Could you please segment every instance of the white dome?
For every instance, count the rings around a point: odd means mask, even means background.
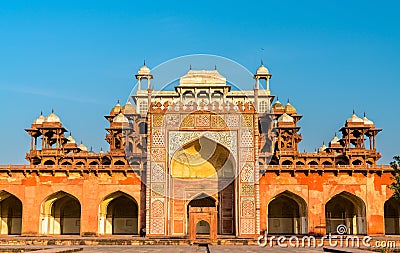
[[[325,151],[327,148],[324,143],[318,150],[318,152],[325,152]]]
[[[364,124],[370,126],[374,125],[374,122],[370,120],[365,116],[364,116],[363,120]]]
[[[277,100],[272,106],[272,110],[274,111],[285,110],[285,106],[277,99]]]
[[[330,142],[331,144],[335,144],[340,143],[339,141],[341,140],[335,135],[334,137]]]
[[[121,107],[119,101],[119,99],[117,103],[112,109],[111,108],[110,114],[115,114],[120,113],[121,109]]]
[[[150,73],[150,69],[145,65],[144,65],[138,70],[138,74],[141,75],[149,75]]]
[[[86,146],[81,142],[81,143],[78,147],[79,149],[83,151],[87,151],[88,150]]]
[[[42,124],[44,122],[45,118],[42,114],[42,112],[39,117],[34,120],[33,124]]]
[[[278,122],[290,122],[290,123],[294,122],[294,121],[293,117],[292,117],[289,115],[285,113],[283,114],[278,118]]]
[[[126,114],[129,114],[136,113],[136,109],[135,108],[130,101],[129,99],[128,101],[122,108],[122,112]]]
[[[45,118],[44,122],[57,122],[57,123],[61,122],[59,117],[53,112]]]
[[[67,143],[71,143],[72,144],[76,143],[75,139],[71,136],[73,135],[71,135],[67,137]]]
[[[121,113],[118,114],[118,115],[113,118],[113,122],[120,123],[129,123],[129,121],[127,117],[125,117],[125,115]]]
[[[257,69],[256,74],[260,75],[261,73],[261,75],[264,74],[269,74],[269,70],[263,65],[262,65]]]
[[[347,122],[356,123],[362,123],[364,122],[363,119],[359,118],[354,112],[353,115],[349,118],[345,121]]]

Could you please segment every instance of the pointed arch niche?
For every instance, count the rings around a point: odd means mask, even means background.
[[[47,235],[45,234],[64,235],[80,235],[81,211],[81,205],[78,199],[72,195],[63,191],[59,191],[49,196],[42,202],[41,207],[41,233]]]
[[[12,194],[5,191],[0,191],[0,214],[1,222],[0,226],[1,226],[0,230],[2,235],[21,235],[22,219],[22,203],[17,197]]]
[[[99,234],[132,234],[130,235],[138,234],[138,228],[139,230],[138,221],[139,216],[138,209],[138,204],[136,200],[131,196],[121,191],[117,191],[106,196],[101,202],[99,208]]]

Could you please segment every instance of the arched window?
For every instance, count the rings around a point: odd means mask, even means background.
[[[53,165],[56,163],[52,160],[46,160],[44,163],[44,165]]]
[[[125,165],[125,163],[123,161],[119,160],[115,162],[114,165]]]
[[[197,96],[199,98],[208,98],[208,93],[207,92],[203,90],[204,91],[200,91]]]

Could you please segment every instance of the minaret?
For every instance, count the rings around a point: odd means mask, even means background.
[[[141,81],[142,79],[146,79],[147,81],[147,88],[149,91],[150,87],[150,80],[153,79],[153,75],[151,75],[150,69],[147,67],[145,62],[144,60],[144,65],[139,69],[137,74],[135,76],[138,81],[138,90],[141,90]]]
[[[264,66],[262,61],[261,60],[261,65],[257,70],[255,76],[254,74],[254,78],[256,81],[254,91],[254,97],[255,107],[258,113],[259,111],[258,96],[258,92],[260,88],[260,80],[265,80],[266,84],[266,91],[267,95],[270,95],[269,85],[269,81],[272,76],[272,74],[270,74],[268,69]],[[271,102],[269,97],[267,100],[268,105],[267,106],[267,110],[269,113],[270,109],[270,104]]]

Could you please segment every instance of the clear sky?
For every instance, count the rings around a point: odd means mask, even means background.
[[[105,131],[108,122],[103,118],[115,104],[118,98],[125,99],[136,82],[133,75],[146,59],[147,65],[153,67],[169,59],[188,54],[204,53],[220,55],[238,62],[254,72],[262,59],[273,75],[271,82],[271,91],[284,103],[289,97],[291,102],[304,117],[300,122],[303,139],[299,148],[312,151],[323,142],[327,143],[351,115],[353,107],[360,118],[364,111],[377,127],[383,128],[377,139],[377,146],[383,157],[379,163],[388,163],[394,155],[400,154],[400,144],[398,107],[400,71],[400,1],[297,1],[135,1],[34,1],[2,0],[0,4],[0,99],[4,114],[0,118],[0,164],[17,164],[26,163],[24,157],[29,148],[29,137],[24,131],[39,114],[42,109],[45,115],[50,114],[52,106],[74,138],[97,151],[102,147],[106,150]]]

